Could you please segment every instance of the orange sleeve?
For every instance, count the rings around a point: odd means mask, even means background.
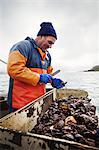
[[[48,74],[52,74],[53,72],[53,67],[51,66],[49,66],[47,72]]]
[[[30,84],[34,86],[36,86],[39,81],[40,77],[40,75],[38,73],[34,72],[33,72],[28,68],[25,66],[26,64],[27,59],[18,51],[17,50],[12,52],[11,52],[9,56],[8,61],[7,70],[9,75],[14,79],[16,79],[25,83]]]

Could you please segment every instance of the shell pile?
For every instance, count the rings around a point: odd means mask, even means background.
[[[98,118],[96,114],[96,107],[91,103],[91,99],[90,99],[87,97],[83,98],[79,98],[71,96],[70,96],[66,99],[60,99],[53,102],[47,111],[38,118],[38,120],[37,125],[33,128],[31,132],[33,133],[40,134],[48,136],[50,136],[73,141],[88,145],[96,147],[99,147],[99,135],[98,122]]]

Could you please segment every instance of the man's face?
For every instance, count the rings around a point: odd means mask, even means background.
[[[55,37],[51,36],[42,36],[41,39],[40,45],[39,45],[41,49],[45,52],[46,52],[48,48],[51,48],[53,44],[54,44],[56,40]]]

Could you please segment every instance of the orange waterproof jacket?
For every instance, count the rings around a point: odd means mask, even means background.
[[[10,79],[8,97],[8,102],[9,108],[14,108],[18,109],[21,108],[32,101],[41,96],[45,93],[45,84],[39,84],[40,74],[47,73],[51,74],[53,69],[51,66],[51,57],[49,53],[44,53],[36,44],[34,40],[28,37],[23,41],[19,42],[12,47],[9,56],[7,69],[8,71],[9,76],[10,74]]]

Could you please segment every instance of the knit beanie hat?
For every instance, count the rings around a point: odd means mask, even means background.
[[[41,23],[40,27],[41,25],[41,27],[37,35],[37,36],[41,35],[39,36],[47,36],[47,35],[55,37],[57,40],[57,35],[55,30],[51,22],[45,22]]]

